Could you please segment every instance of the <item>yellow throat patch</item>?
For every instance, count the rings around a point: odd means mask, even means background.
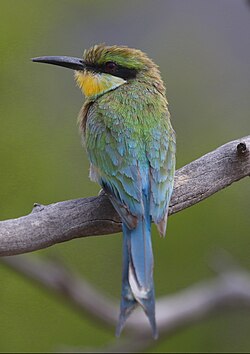
[[[87,71],[75,71],[75,77],[77,84],[80,88],[85,96],[88,97],[95,97],[114,89],[127,82],[123,79],[109,74],[92,72],[85,70]]]

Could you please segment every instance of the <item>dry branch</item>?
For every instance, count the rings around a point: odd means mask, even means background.
[[[0,222],[0,256],[12,255],[24,253],[48,247],[54,244],[85,236],[100,235],[115,233],[121,231],[121,223],[119,217],[113,208],[107,196],[103,192],[100,196],[55,203],[47,206],[35,204],[32,214],[15,219],[12,219]],[[227,143],[211,152],[183,167],[177,170],[175,177],[175,185],[170,207],[169,214],[175,213],[193,205],[235,182],[245,177],[250,175],[250,136]]]
[[[20,256],[2,257],[1,261],[9,267],[28,278],[41,285],[47,290],[50,290],[63,297],[79,311],[79,310],[85,314],[83,315],[91,315],[91,319],[97,320],[103,324],[109,325],[114,327],[117,321],[118,315],[118,307],[113,304],[111,300],[107,298],[99,292],[85,280],[66,267],[60,262],[57,260],[50,260],[48,259],[42,260],[37,257],[25,255],[18,255]]]
[[[195,323],[203,321],[219,310],[226,310],[244,308],[250,309],[250,275],[245,270],[240,268],[232,263],[230,259],[220,252],[219,256],[222,267],[220,265],[219,273],[216,278],[204,281],[180,291],[175,294],[162,297],[157,300],[156,305],[157,323],[160,334],[160,338],[174,333]],[[89,284],[84,280],[78,277],[63,266],[58,263],[36,259],[22,255],[14,257],[3,257],[2,260],[10,267],[48,289],[53,291],[58,295],[62,296],[77,309],[90,316],[92,320],[96,320],[109,326],[115,327],[118,317],[118,306],[109,299],[99,293]],[[129,338],[120,340],[107,348],[102,352],[127,352],[143,350],[155,344],[150,333],[150,328],[142,311],[135,311],[128,320],[125,332],[129,334]]]

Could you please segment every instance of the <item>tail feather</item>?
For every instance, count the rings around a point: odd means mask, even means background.
[[[120,308],[120,312],[119,321],[116,330],[116,336],[120,336],[122,330],[128,317],[137,305],[137,301],[135,299],[130,287],[128,276],[129,272],[129,234],[128,230],[129,230],[125,224],[123,224],[123,262],[122,285],[122,294]]]
[[[148,318],[152,329],[154,338],[157,338],[157,331],[155,317],[155,302],[153,278],[153,255],[151,241],[151,229],[150,216],[145,220],[143,215],[138,221],[138,223],[135,229],[131,230],[123,223],[123,271],[122,294],[119,322],[117,328],[116,334],[119,336],[125,324],[127,318],[138,304],[142,307]]]

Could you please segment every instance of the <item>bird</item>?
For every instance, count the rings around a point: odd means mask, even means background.
[[[175,132],[171,124],[165,87],[158,66],[141,50],[119,45],[97,44],[84,51],[83,57],[79,58],[64,56],[45,56],[33,58],[33,62],[46,63],[73,69],[76,82],[85,97],[84,103],[79,115],[79,126],[83,137],[83,141],[90,164],[90,179],[98,183],[109,198],[114,208],[121,218],[123,237],[122,283],[119,319],[115,334],[119,337],[128,317],[138,305],[143,309],[150,323],[153,337],[158,338],[155,311],[155,294],[153,276],[154,263],[151,236],[151,223],[154,222],[161,237],[165,236],[170,199],[173,191],[175,168],[176,144]]]

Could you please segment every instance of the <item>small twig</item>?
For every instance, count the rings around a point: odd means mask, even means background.
[[[121,231],[121,224],[120,219],[106,195],[102,193],[98,196],[84,199],[79,199],[55,203],[47,206],[35,204],[34,210],[31,214],[15,219],[8,220],[0,222],[0,256],[13,255],[29,252],[51,246],[57,243],[68,241],[75,238],[97,235],[109,234]],[[193,205],[235,182],[245,177],[250,175],[250,136],[230,142],[179,169],[176,173],[174,190],[170,205],[169,213],[170,215]]]

